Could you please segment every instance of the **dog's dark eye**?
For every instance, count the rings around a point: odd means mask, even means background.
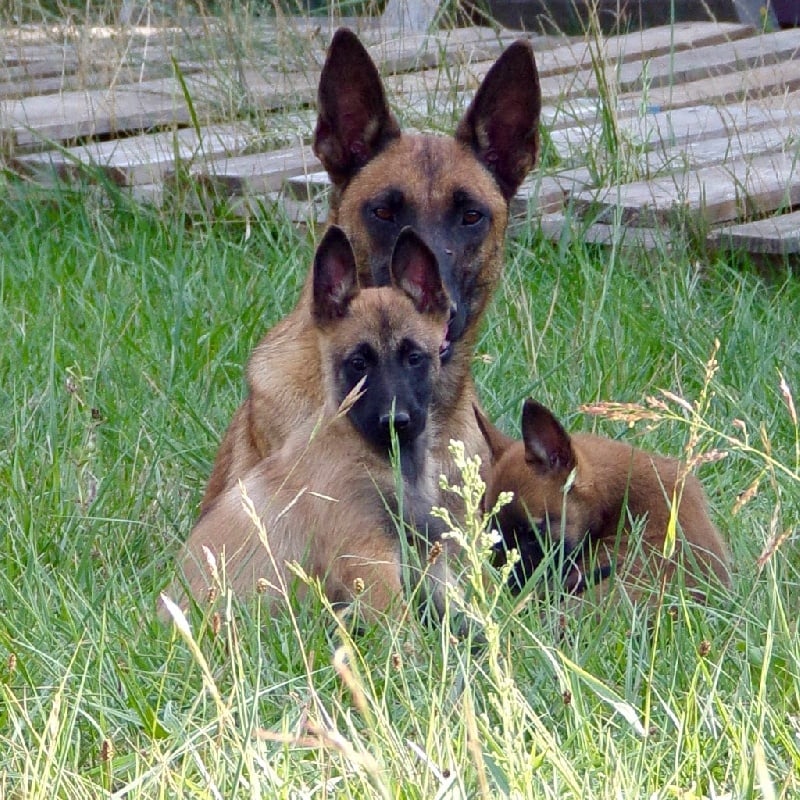
[[[378,219],[385,222],[391,222],[395,221],[395,215],[393,211],[389,208],[384,206],[379,206],[373,210],[374,216]]]
[[[474,210],[468,210],[463,213],[462,218],[462,223],[465,225],[470,226],[474,225],[478,223],[483,219],[484,215],[480,211]]]
[[[367,367],[367,363],[365,358],[360,355],[354,355],[349,360],[349,365],[352,370],[359,373],[366,371]]]
[[[425,354],[420,351],[411,351],[407,356],[407,362],[409,366],[413,367],[417,367],[422,365],[425,359]]]

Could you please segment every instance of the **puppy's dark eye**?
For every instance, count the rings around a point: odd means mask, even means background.
[[[463,213],[462,218],[462,223],[465,225],[470,226],[474,225],[478,223],[483,219],[484,215],[480,211],[474,210],[468,210]]]
[[[357,355],[349,358],[349,365],[352,370],[360,373],[366,371],[367,367],[366,359],[363,356]]]
[[[374,209],[373,213],[376,218],[384,222],[395,222],[395,214],[389,207],[380,206]]]

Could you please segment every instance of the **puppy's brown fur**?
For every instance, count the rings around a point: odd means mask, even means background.
[[[729,586],[729,554],[709,516],[701,483],[679,461],[640,450],[622,442],[584,433],[568,434],[549,410],[529,398],[524,405],[522,419],[522,441],[515,441],[499,431],[476,409],[477,418],[491,452],[492,465],[485,496],[486,509],[493,508],[501,491],[513,492],[513,501],[499,511],[498,522],[507,548],[517,548],[522,555],[518,576],[530,577],[543,553],[536,542],[563,536],[564,553],[575,564],[566,578],[569,589],[590,589],[595,597],[603,594],[612,573],[632,598],[655,595],[664,580],[672,580],[679,564],[683,567],[686,586],[695,587],[713,582]],[[674,555],[665,557],[665,544],[673,502],[677,508],[677,531]]]
[[[477,398],[470,370],[479,323],[501,275],[508,203],[537,158],[540,95],[537,72],[529,43],[520,40],[507,48],[484,79],[453,137],[403,134],[389,107],[374,63],[354,34],[343,28],[334,35],[320,81],[314,149],[331,177],[334,187],[329,221],[342,227],[353,242],[361,286],[387,285],[390,256],[400,230],[410,225],[437,257],[442,279],[452,303],[448,346],[434,391],[432,418],[440,433],[435,448],[436,471],[456,478],[447,448],[450,438],[463,440],[469,452],[486,452],[471,409]],[[266,335],[254,351],[247,368],[248,396],[235,414],[218,451],[201,509],[205,513],[218,495],[267,455],[277,450],[324,402],[315,330],[308,324],[311,287],[308,280],[296,308]]]
[[[401,512],[407,528],[416,527],[424,561],[436,523],[429,516],[436,494],[427,414],[449,310],[449,301],[441,283],[434,257],[413,232],[404,232],[398,240],[389,287],[359,290],[352,251],[339,228],[328,229],[317,253],[307,327],[313,332],[314,360],[319,366],[324,409],[296,426],[281,448],[242,475],[242,485],[264,527],[266,538],[263,542],[242,503],[242,486],[237,484],[224,490],[195,525],[179,559],[190,593],[199,600],[210,585],[209,572],[203,548],[224,559],[228,587],[239,595],[253,594],[259,578],[269,596],[283,596],[293,578],[286,564],[298,561],[311,576],[319,578],[330,601],[346,605],[358,594],[368,616],[389,610],[402,595],[400,525],[394,517]],[[430,591],[440,612],[444,605],[445,560],[440,558]],[[403,504],[398,501],[397,478],[390,460],[390,424],[396,427]]]

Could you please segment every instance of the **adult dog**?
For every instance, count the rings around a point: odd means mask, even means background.
[[[434,457],[438,471],[458,480],[447,449],[450,438],[464,441],[468,452],[488,454],[472,410],[477,398],[470,370],[480,320],[501,276],[509,202],[537,158],[540,91],[531,45],[521,39],[508,47],[486,74],[453,137],[404,134],[389,108],[379,73],[363,45],[350,30],[340,28],[333,37],[320,78],[314,149],[331,178],[333,189],[329,222],[342,226],[353,245],[361,286],[387,285],[393,248],[401,229],[411,226],[434,254],[452,306],[442,358],[442,368],[434,386],[430,425],[435,432]],[[274,452],[323,405],[322,371],[309,311],[313,295],[310,277],[294,310],[266,335],[252,354],[247,369],[248,394],[234,416],[220,446],[202,503],[201,514],[207,513],[218,496],[267,455]]]

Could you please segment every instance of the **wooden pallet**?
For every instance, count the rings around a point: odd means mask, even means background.
[[[544,98],[543,123],[558,164],[529,177],[511,206],[516,219],[538,219],[546,236],[579,236],[588,242],[668,248],[672,231],[690,229],[712,246],[794,257],[799,250],[800,181],[800,29],[763,34],[738,24],[690,23],[600,40],[533,38]],[[34,30],[3,33],[0,67],[0,157],[11,167],[44,181],[81,174],[90,179],[103,175],[154,203],[177,170],[245,214],[261,203],[281,202],[294,219],[316,221],[324,214],[328,182],[308,144],[313,127],[316,85],[329,31],[315,23],[279,28],[263,26],[257,36],[265,55],[243,63],[218,55],[226,49],[207,31],[200,37],[170,29],[129,30],[115,49],[110,34],[99,45],[84,31],[56,42]],[[365,25],[362,34],[382,72],[391,101],[407,126],[425,125],[433,114],[450,127],[497,56],[517,34],[477,27],[402,36],[396,30]]]

